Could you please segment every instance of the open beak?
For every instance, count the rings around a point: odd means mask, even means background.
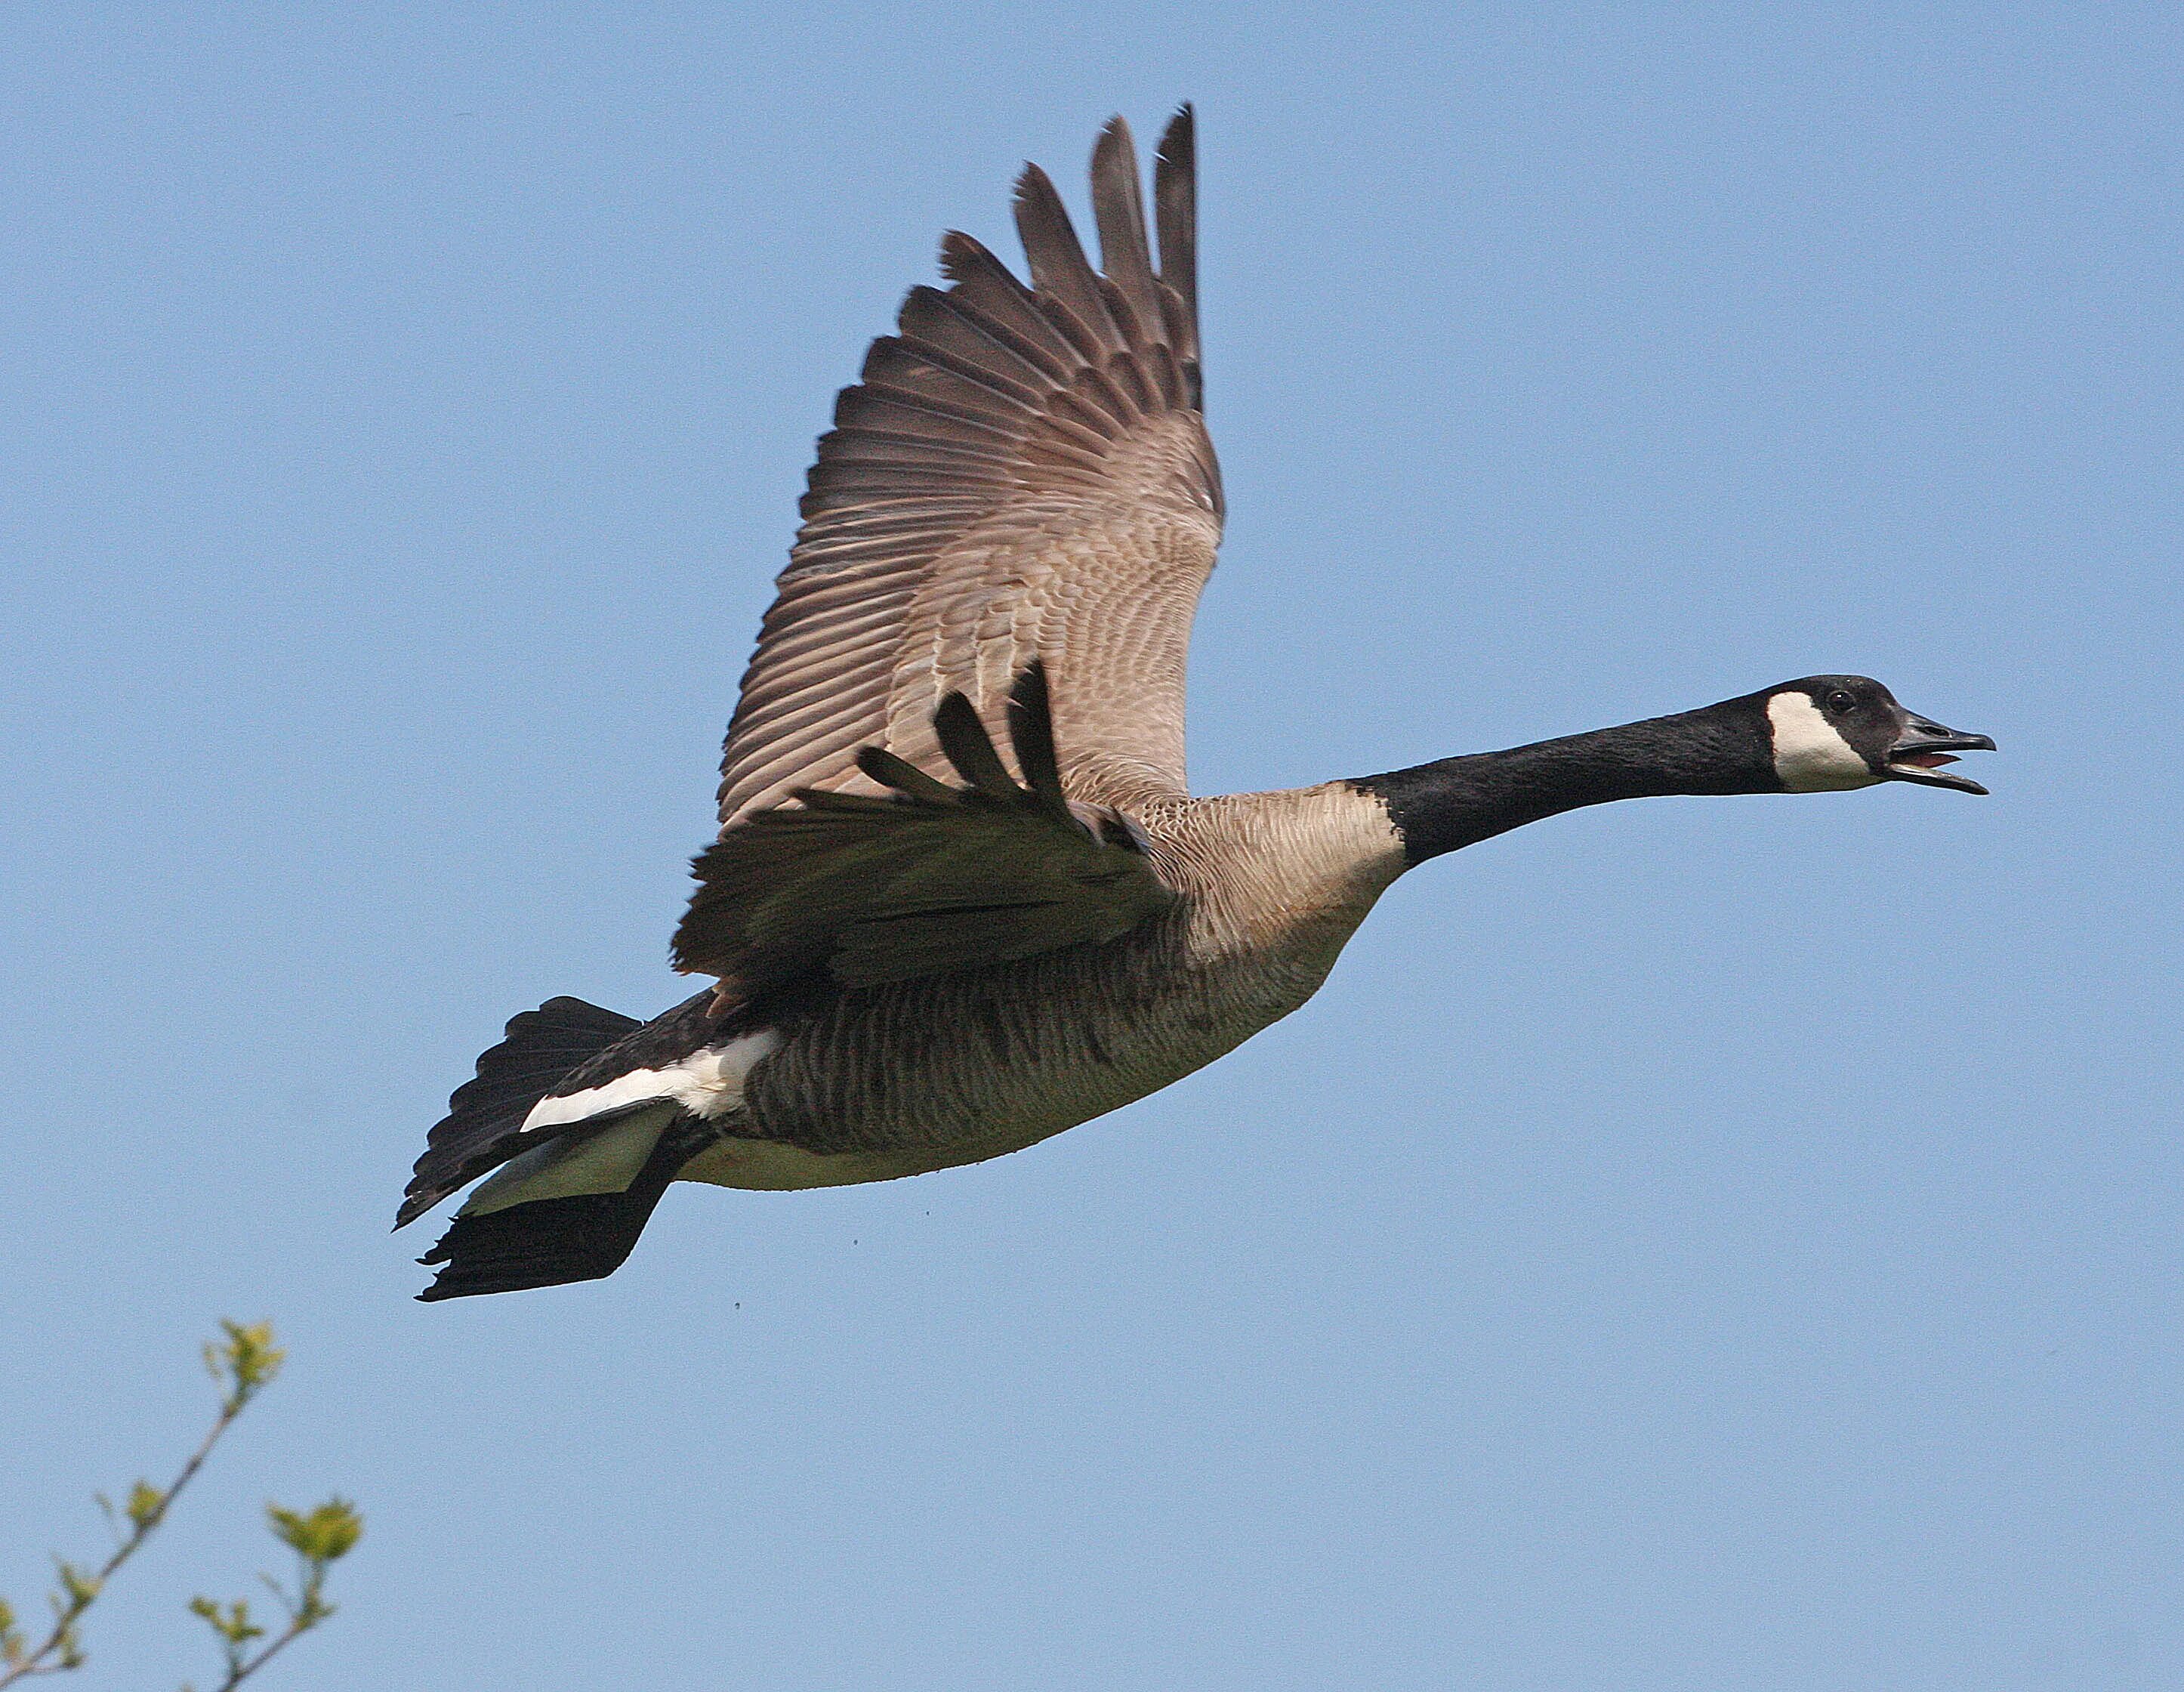
[[[1884,774],[1890,778],[1953,789],[1977,795],[1986,795],[1989,790],[1964,776],[1942,773],[1943,767],[1958,762],[1955,755],[1964,751],[1996,750],[1994,740],[1984,734],[1959,733],[1919,716],[1908,714],[1903,728],[1886,755]]]

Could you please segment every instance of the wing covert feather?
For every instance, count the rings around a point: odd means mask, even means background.
[[[982,720],[962,693],[947,693],[936,712],[935,733],[960,786],[952,786],[883,747],[866,745],[856,766],[882,796],[800,788],[793,802],[755,812],[727,830],[694,864],[700,885],[673,942],[677,968],[721,977],[723,992],[741,1002],[815,979],[854,988],[1016,960],[1067,947],[1114,941],[1173,902],[1178,896],[1150,862],[1144,838],[1119,812],[1071,801],[1060,785],[1046,674],[1036,661],[1017,680],[1006,706],[1011,740],[1026,784],[1013,780]]]

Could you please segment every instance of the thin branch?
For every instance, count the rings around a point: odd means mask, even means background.
[[[299,1574],[294,1595],[270,1576],[261,1577],[287,1611],[287,1626],[253,1654],[251,1643],[266,1638],[266,1630],[252,1621],[247,1600],[236,1600],[225,1605],[201,1595],[191,1600],[190,1611],[206,1621],[221,1639],[227,1674],[214,1692],[230,1692],[301,1634],[312,1629],[335,1613],[335,1606],[325,1601],[324,1586],[331,1565],[352,1550],[360,1538],[363,1524],[353,1505],[336,1496],[309,1511],[295,1511],[269,1503],[268,1522],[276,1537],[298,1554]]]
[[[85,1661],[79,1623],[109,1582],[161,1524],[175,1499],[198,1474],[216,1444],[257,1393],[277,1374],[284,1354],[273,1345],[270,1324],[242,1325],[223,1320],[226,1342],[205,1346],[206,1366],[226,1388],[214,1423],[163,1493],[140,1480],[132,1488],[122,1512],[130,1524],[114,1553],[96,1571],[88,1572],[64,1560],[56,1559],[59,1589],[49,1599],[56,1619],[51,1631],[36,1647],[26,1649],[11,1639],[0,1673],[0,1690],[31,1677],[74,1670]]]
[[[326,1606],[319,1614],[307,1620],[302,1613],[292,1614],[287,1626],[254,1656],[245,1657],[231,1653],[226,1675],[214,1692],[231,1692],[292,1641],[334,1611],[332,1606]]]

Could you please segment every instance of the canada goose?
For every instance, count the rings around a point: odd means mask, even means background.
[[[1677,715],[1301,790],[1193,799],[1184,787],[1184,676],[1190,624],[1222,529],[1220,473],[1201,418],[1192,113],[1184,106],[1166,130],[1154,176],[1155,268],[1129,130],[1117,118],[1095,145],[1090,184],[1104,274],[1092,270],[1049,177],[1027,166],[1014,200],[1031,286],[967,235],[942,241],[947,290],[914,288],[819,442],[797,539],[726,736],[717,840],[694,860],[699,886],[672,943],[677,967],[718,983],[646,1024],[564,997],[515,1017],[429,1136],[396,1226],[489,1172],[424,1263],[442,1265],[427,1301],[599,1277],[620,1266],[671,1181],[775,1190],[888,1180],[1001,1155],[1121,1106],[1203,1066],[1304,1002],[1383,890],[1415,863],[1572,807],[1651,795],[1814,792],[1899,781],[1984,792],[1942,766],[1992,741],[1914,716],[1868,678],[1813,676]]]

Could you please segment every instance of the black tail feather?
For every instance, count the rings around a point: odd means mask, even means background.
[[[476,1215],[458,1215],[438,1242],[418,1261],[440,1269],[432,1284],[416,1297],[428,1302],[604,1278],[626,1262],[668,1184],[695,1150],[687,1119],[668,1128],[632,1186],[623,1192],[574,1195],[535,1200]]]
[[[504,1040],[478,1058],[476,1076],[457,1089],[449,1100],[449,1114],[430,1131],[426,1150],[418,1159],[395,1226],[404,1226],[449,1194],[503,1161],[522,1144],[516,1131],[534,1104],[565,1077],[638,1027],[639,1021],[566,996],[549,1000],[538,1009],[520,1014],[507,1024]]]

